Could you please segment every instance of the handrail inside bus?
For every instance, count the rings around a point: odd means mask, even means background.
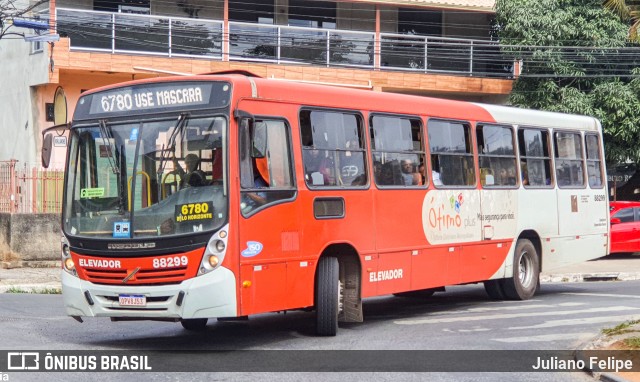
[[[150,184],[150,177],[146,172],[142,171],[139,171],[134,174],[136,175],[143,175],[146,177],[147,185],[147,198],[148,202],[147,206],[151,206],[152,203],[151,198],[150,189],[151,191]],[[131,192],[131,186],[132,180],[134,175],[133,175],[128,178],[128,211],[131,211],[131,201],[132,197]]]

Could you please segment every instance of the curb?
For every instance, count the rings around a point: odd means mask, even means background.
[[[578,282],[601,281],[627,281],[640,280],[640,273],[636,272],[604,272],[602,273],[577,273],[555,274],[546,274],[540,275],[540,281],[543,282],[559,283],[564,282]]]

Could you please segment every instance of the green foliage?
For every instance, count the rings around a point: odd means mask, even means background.
[[[523,72],[514,85],[510,101],[515,106],[560,112],[589,115],[600,119],[604,129],[606,161],[610,163],[630,160],[640,163],[640,145],[635,144],[640,136],[640,78],[638,46],[628,42],[628,26],[610,9],[603,7],[601,0],[496,0],[496,32],[505,54],[524,60]]]

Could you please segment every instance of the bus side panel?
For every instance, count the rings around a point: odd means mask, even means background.
[[[427,190],[413,189],[398,190],[388,189],[381,189],[374,192],[376,219],[375,233],[377,250],[380,255],[377,270],[374,274],[364,275],[363,284],[376,284],[376,295],[412,290],[414,285],[420,285],[429,284],[431,280],[447,277],[447,267],[440,268],[441,259],[432,259],[430,251],[425,251],[428,245],[423,228],[422,205]],[[413,261],[414,253],[420,254],[421,261]],[[372,285],[363,287],[364,291]],[[415,263],[419,268],[412,267]],[[391,275],[386,278],[382,275]],[[413,281],[415,275],[418,279]]]
[[[607,239],[608,213],[606,209],[607,199],[604,195],[605,190],[579,189],[556,189],[559,226],[559,236],[558,251],[560,255],[558,260],[545,264],[545,270],[555,267],[585,261],[607,255]]]
[[[287,309],[299,306],[292,306],[287,288],[287,262],[293,259],[300,259],[299,239],[300,235],[298,224],[299,204],[294,200],[266,207],[262,210],[247,218],[240,216],[239,221],[239,248],[241,269],[239,283],[241,290],[241,315],[246,315]],[[305,281],[311,285],[314,278],[310,277]]]

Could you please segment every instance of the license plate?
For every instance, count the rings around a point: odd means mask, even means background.
[[[119,304],[122,306],[145,306],[146,304],[146,296],[142,295],[119,295]]]

